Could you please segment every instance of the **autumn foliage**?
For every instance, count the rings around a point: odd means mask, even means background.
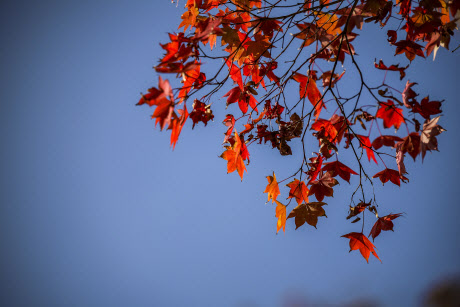
[[[438,137],[444,130],[440,125],[443,101],[431,99],[417,83],[406,80],[412,61],[436,56],[440,46],[448,49],[460,18],[460,0],[340,0],[272,1],[254,0],[186,0],[177,2],[185,7],[178,22],[178,32],[169,34],[169,41],[161,46],[165,53],[155,68],[156,72],[177,79],[173,85],[163,77],[141,97],[137,104],[154,108],[152,118],[161,130],[171,130],[171,146],[175,147],[185,124],[189,121],[192,128],[199,125],[221,129],[224,135],[222,157],[228,173],[237,172],[241,180],[248,171],[252,146],[262,145],[279,152],[281,156],[298,155],[300,167],[286,178],[277,178],[274,172],[268,176],[265,190],[267,201],[275,205],[276,231],[284,230],[288,219],[294,221],[296,229],[307,224],[316,228],[327,216],[325,207],[337,188],[352,184],[348,219],[355,223],[361,220],[360,232],[352,232],[341,236],[349,239],[350,251],[359,250],[367,262],[371,253],[380,260],[373,244],[364,233],[364,216],[366,212],[376,219],[369,236],[374,240],[382,231],[393,230],[393,222],[401,213],[380,216],[379,210],[385,211],[370,188],[377,180],[383,184],[400,186],[411,179],[403,161],[407,155],[418,161],[424,159],[427,151],[438,150]],[[360,32],[368,28],[383,35],[394,51],[394,62],[361,59],[355,49]],[[378,84],[368,84],[365,72],[358,63],[369,66],[383,81]],[[226,118],[217,118],[214,124],[213,108],[228,108]],[[387,74],[395,74],[396,84],[387,84]],[[343,82],[354,82],[356,86],[342,86]],[[301,149],[291,146],[296,142],[301,143]],[[377,167],[379,171],[374,174],[368,171]]]

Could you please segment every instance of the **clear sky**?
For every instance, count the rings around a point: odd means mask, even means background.
[[[281,306],[290,296],[307,302],[339,304],[363,298],[379,302],[385,306],[396,305],[414,306],[420,302],[420,294],[437,280],[460,273],[459,208],[456,178],[459,172],[460,129],[458,91],[459,52],[452,54],[444,49],[439,51],[435,62],[430,59],[415,62],[408,72],[410,79],[419,83],[417,90],[433,99],[445,99],[441,124],[447,131],[438,137],[440,152],[428,153],[424,163],[407,161],[410,183],[382,188],[378,181],[376,190],[385,213],[405,212],[404,218],[395,219],[395,232],[385,232],[375,240],[382,263],[371,257],[368,265],[357,251],[349,253],[348,240],[339,237],[361,227],[345,220],[351,189],[344,182],[328,202],[328,218],[320,220],[317,230],[306,225],[294,232],[294,223],[288,221],[285,234],[276,234],[275,206],[266,203],[265,178],[274,170],[287,175],[293,168],[293,159],[281,157],[267,146],[254,146],[251,150],[251,162],[242,184],[236,173],[227,175],[225,161],[219,158],[223,133],[224,100],[217,100],[213,107],[217,119],[205,128],[200,124],[191,131],[191,122],[187,123],[174,152],[169,147],[169,133],[160,132],[149,118],[152,109],[134,106],[143,91],[156,84],[158,76],[152,68],[163,53],[158,43],[167,41],[166,33],[175,31],[182,11],[168,1],[3,1],[0,5],[0,104],[1,179],[0,236],[2,248],[0,306]],[[393,60],[382,32],[378,42],[371,34],[361,38],[358,52],[363,65],[372,65],[374,58],[386,57],[389,61],[406,63],[403,57]],[[367,70],[372,79],[376,70]]]

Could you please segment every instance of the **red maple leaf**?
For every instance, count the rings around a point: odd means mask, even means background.
[[[184,109],[182,110],[178,110],[180,117],[177,117],[172,120],[169,127],[167,128],[172,130],[171,135],[171,147],[172,145],[174,150],[183,126],[189,115],[185,103],[184,105]]]
[[[396,185],[400,186],[400,178],[404,183],[406,179],[407,180],[408,180],[405,176],[401,175],[398,171],[391,169],[386,168],[386,169],[375,174],[372,178],[377,178],[377,177],[381,180],[383,184],[389,181],[390,181]]]
[[[290,189],[290,190],[288,198],[295,198],[297,203],[299,204],[303,202],[308,203],[308,195],[309,191],[307,187],[304,182],[305,181],[299,181],[297,178],[293,181],[286,185],[291,188]]]
[[[393,226],[394,226],[392,221],[402,215],[402,213],[397,213],[399,214],[390,214],[386,216],[381,217],[376,221],[369,234],[369,236],[372,236],[373,240],[373,242],[378,235],[379,235],[382,230],[386,231],[390,230],[393,231]]]
[[[399,67],[399,64],[393,65],[388,66],[388,67],[384,64],[382,60],[381,59],[377,65],[377,63],[373,63],[375,64],[375,68],[382,70],[393,71],[399,71],[400,73],[400,80],[402,80],[405,76],[406,75],[405,70],[410,66],[408,65],[405,67]]]
[[[372,147],[376,150],[380,149],[383,146],[394,147],[396,142],[398,142],[402,141],[402,139],[396,136],[388,135],[384,135],[377,137],[372,143]]]
[[[244,152],[242,152],[242,148],[244,144],[241,141],[239,135],[235,130],[235,134],[233,146],[225,146],[226,150],[220,157],[227,160],[227,173],[231,173],[236,170],[243,181],[243,173],[245,170],[247,171],[243,161]]]
[[[162,130],[166,127],[169,127],[170,122],[174,112],[174,103],[168,99],[164,99],[156,104],[156,108],[154,112],[151,117],[153,120],[155,117],[155,127],[159,122],[160,126],[160,130]]]
[[[250,92],[245,89],[243,92],[239,87],[236,87],[232,89],[226,94],[222,97],[228,97],[227,100],[227,105],[237,102],[239,107],[243,114],[244,114],[248,111],[248,107],[251,106],[251,108],[258,112],[257,107],[258,102],[257,101]]]
[[[307,96],[311,104],[315,107],[314,117],[318,117],[323,107],[325,108],[324,103],[321,99],[322,96],[320,92],[317,87],[315,79],[311,77],[308,77],[299,73],[295,73],[292,78],[299,83],[299,90],[300,98],[303,98]]]
[[[399,129],[400,125],[405,122],[404,120],[403,111],[401,108],[397,108],[391,100],[386,101],[388,102],[381,102],[379,103],[380,107],[377,112],[375,116],[383,119],[383,124],[384,128],[389,128],[393,125],[395,129]]]
[[[365,258],[368,263],[368,260],[371,252],[377,259],[381,261],[377,254],[375,250],[374,251],[375,246],[361,233],[359,233],[354,232],[341,236],[350,239],[349,246],[350,244],[350,252],[354,250],[359,250],[364,258]]]
[[[163,80],[160,75],[159,79],[159,83],[158,88],[153,87],[149,89],[147,94],[143,95],[137,104],[137,105],[141,105],[145,103],[146,103],[150,106],[157,105],[162,103],[169,98],[169,99],[174,100],[172,89],[168,80]]]
[[[336,128],[329,120],[323,119],[317,119],[311,126],[311,130],[315,130],[319,132],[319,131],[324,130],[324,135],[328,140],[328,141],[332,143],[336,143],[337,139],[336,138],[338,133]]]
[[[357,173],[339,161],[335,161],[333,162],[325,163],[322,169],[322,171],[326,172],[330,172],[332,177],[339,175],[341,178],[349,183],[350,178],[351,174],[358,175]]]
[[[402,40],[393,44],[398,47],[396,49],[395,55],[403,53],[405,53],[406,57],[411,61],[414,60],[417,55],[421,57],[425,58],[422,48],[424,48],[422,46],[410,40]]]
[[[365,148],[369,162],[372,158],[377,165],[378,163],[375,157],[374,153],[372,149],[372,145],[370,141],[368,136],[358,135],[356,135],[360,141],[360,147]]]
[[[200,100],[195,99],[192,112],[190,114],[190,118],[192,119],[193,123],[192,129],[194,128],[195,124],[199,122],[203,122],[206,127],[208,121],[213,120],[214,116],[211,109],[210,110],[210,105],[204,105],[206,104],[199,101]]]
[[[238,68],[238,66],[227,60],[226,63],[228,67],[229,65],[229,73],[232,80],[236,83],[237,83],[241,91],[243,91],[244,90],[242,78],[240,68]]]
[[[441,114],[441,107],[442,101],[429,101],[429,97],[424,97],[420,103],[416,102],[414,104],[411,112],[418,113],[423,117],[428,120],[429,120],[431,115]]]
[[[310,163],[309,161],[308,166],[311,168],[306,173],[309,177],[309,182],[308,184],[316,179],[321,170],[321,169],[323,158],[320,153],[314,153],[318,156],[310,158],[309,157]]]
[[[233,131],[235,123],[235,119],[233,115],[229,114],[227,114],[225,119],[224,119],[222,123],[229,128],[227,130],[224,134],[225,134],[225,137],[223,143],[226,143],[230,137]]]
[[[420,136],[418,132],[413,132],[406,136],[403,140],[400,149],[402,153],[409,153],[409,154],[414,160],[414,162],[416,158],[420,152],[421,147],[420,140]],[[397,146],[399,143],[395,145]]]
[[[333,189],[332,187],[338,184],[337,180],[333,178],[329,172],[325,172],[319,179],[315,181],[311,182],[311,187],[309,192],[308,195],[309,196],[314,194],[317,200],[321,202],[324,198],[325,196],[332,197],[333,195]]]

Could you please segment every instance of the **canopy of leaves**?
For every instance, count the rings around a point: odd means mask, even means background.
[[[285,227],[287,219],[294,218],[296,229],[306,223],[316,228],[319,217],[326,216],[323,206],[325,197],[333,197],[339,178],[354,186],[351,193],[349,218],[356,222],[368,211],[378,219],[370,234],[375,238],[383,230],[393,230],[392,222],[399,214],[378,218],[376,195],[371,195],[374,178],[397,185],[408,180],[404,159],[406,153],[415,160],[421,153],[423,161],[427,151],[438,150],[438,136],[445,130],[438,124],[442,110],[442,100],[419,99],[415,82],[392,85],[386,83],[386,74],[396,74],[398,82],[410,74],[411,61],[424,59],[442,47],[448,49],[460,17],[460,0],[400,1],[376,0],[272,2],[261,0],[187,0],[181,18],[177,20],[179,33],[169,33],[169,41],[161,46],[165,53],[154,68],[159,74],[169,74],[177,79],[177,87],[172,87],[169,81],[160,77],[158,83],[143,94],[137,104],[155,107],[152,117],[161,129],[171,130],[171,145],[176,147],[182,128],[190,117],[192,124],[221,129],[224,135],[222,158],[227,162],[227,173],[237,172],[242,180],[250,160],[250,149],[258,145],[273,149],[283,156],[293,155],[298,157],[298,168],[279,182],[274,174],[267,177],[267,202],[276,203],[277,232]],[[371,67],[384,78],[381,84],[369,84],[358,63],[358,54],[354,45],[361,31],[366,31],[369,23],[374,23],[385,29],[397,63],[373,60]],[[372,243],[363,235],[364,222],[360,233],[355,232],[342,236],[350,239],[350,250],[359,250],[367,262],[371,252],[379,260]],[[212,108],[227,108],[229,113],[221,120],[224,126],[211,124],[214,119]],[[355,71],[355,76],[349,80],[357,83],[356,90],[341,84],[350,71]],[[352,161],[338,159],[340,152],[349,152]],[[280,190],[279,183],[290,179],[286,190]],[[385,129],[394,129],[397,135],[382,132],[380,125]],[[286,207],[296,205],[286,218]],[[357,193],[361,194],[359,204],[354,206]],[[369,168],[380,168],[372,177]],[[285,205],[278,201],[282,197],[289,202]],[[294,99],[286,92],[295,92]],[[301,146],[292,147],[297,141]],[[313,157],[306,158],[314,150]]]

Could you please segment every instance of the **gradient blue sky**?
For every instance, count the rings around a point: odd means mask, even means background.
[[[348,240],[339,237],[360,227],[345,220],[351,190],[344,183],[327,206],[328,219],[319,220],[318,231],[306,225],[294,232],[294,224],[289,222],[285,234],[275,234],[274,206],[265,202],[265,177],[275,170],[287,174],[294,168],[293,159],[285,159],[268,147],[256,146],[251,150],[251,162],[242,184],[236,174],[227,175],[225,161],[219,158],[223,132],[224,100],[214,105],[216,120],[205,130],[200,123],[193,131],[190,123],[186,124],[174,153],[169,147],[169,133],[161,133],[149,118],[152,110],[134,106],[142,92],[157,82],[158,77],[152,68],[162,53],[158,43],[166,41],[166,32],[176,31],[182,9],[165,1],[17,1],[0,3],[0,76],[1,178],[0,237],[2,244],[0,306],[279,306],[289,296],[300,297],[310,302],[339,304],[361,298],[369,298],[385,305],[418,305],[420,293],[436,280],[460,273],[459,216],[458,187],[460,131],[458,91],[459,55],[441,49],[435,62],[431,58],[413,64],[409,73],[419,84],[417,90],[434,99],[446,99],[440,124],[449,131],[439,137],[439,153],[428,153],[424,165],[406,160],[411,182],[401,187],[376,187],[384,212],[405,212],[406,216],[395,221],[395,232],[385,232],[375,242],[383,263],[371,258],[368,265],[357,252],[348,253]],[[375,57],[391,58],[384,34],[375,42],[372,33],[360,39],[360,60],[370,65]],[[368,70],[369,79],[377,72]]]

